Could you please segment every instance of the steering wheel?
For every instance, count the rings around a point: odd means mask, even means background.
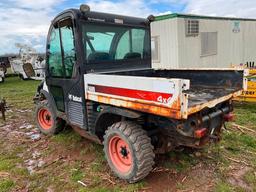
[[[69,67],[73,67],[75,60],[75,56],[66,56],[65,58],[64,56],[64,61],[65,65]]]

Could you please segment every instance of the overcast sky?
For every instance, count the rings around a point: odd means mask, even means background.
[[[91,5],[91,10],[128,15],[133,16],[145,17],[151,14],[158,15],[158,14],[175,13],[190,13],[203,15],[220,16],[245,17],[256,18],[256,5],[255,0],[174,0],[122,0],[118,1],[104,0],[103,1],[97,0],[90,0],[86,1],[82,0],[1,0],[0,5],[0,54],[10,53],[18,51],[13,44],[18,43],[25,43],[31,45],[39,51],[44,53],[45,45],[45,40],[50,22],[55,15],[61,11],[68,8],[78,8],[81,3],[85,3]]]

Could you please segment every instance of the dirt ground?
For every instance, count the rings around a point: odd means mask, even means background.
[[[5,97],[8,104],[7,121],[2,121],[0,115],[0,192],[9,191],[20,191],[24,192],[31,191],[46,191],[50,192],[67,191],[96,191],[100,192],[111,191],[144,191],[148,192],[171,191],[178,191],[182,192],[191,191],[199,192],[210,191],[256,191],[256,104],[236,104],[235,114],[237,119],[235,124],[228,124],[228,130],[223,130],[223,138],[221,142],[217,144],[211,144],[202,150],[194,150],[185,148],[181,148],[165,155],[156,156],[156,164],[154,169],[151,174],[142,181],[136,184],[129,184],[113,176],[104,157],[102,146],[96,144],[81,137],[71,129],[66,127],[64,131],[56,136],[50,137],[40,134],[35,123],[35,118],[33,113],[34,109],[32,98],[38,82],[30,81],[22,81],[15,77],[6,79],[6,83],[0,85],[0,98]]]

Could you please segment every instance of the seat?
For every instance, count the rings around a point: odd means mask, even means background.
[[[130,59],[141,58],[141,54],[137,52],[131,52],[127,53],[124,57],[124,59]]]
[[[93,52],[95,53],[91,53],[88,57],[88,61],[90,62],[95,61],[109,61],[110,59],[110,55],[108,53],[104,52]]]

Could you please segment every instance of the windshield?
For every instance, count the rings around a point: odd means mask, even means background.
[[[107,25],[91,24],[84,24],[83,27],[83,41],[84,47],[87,63],[94,63],[108,61],[132,60],[145,59],[150,57],[150,42],[149,33],[147,29],[141,28],[135,28],[124,26]]]

